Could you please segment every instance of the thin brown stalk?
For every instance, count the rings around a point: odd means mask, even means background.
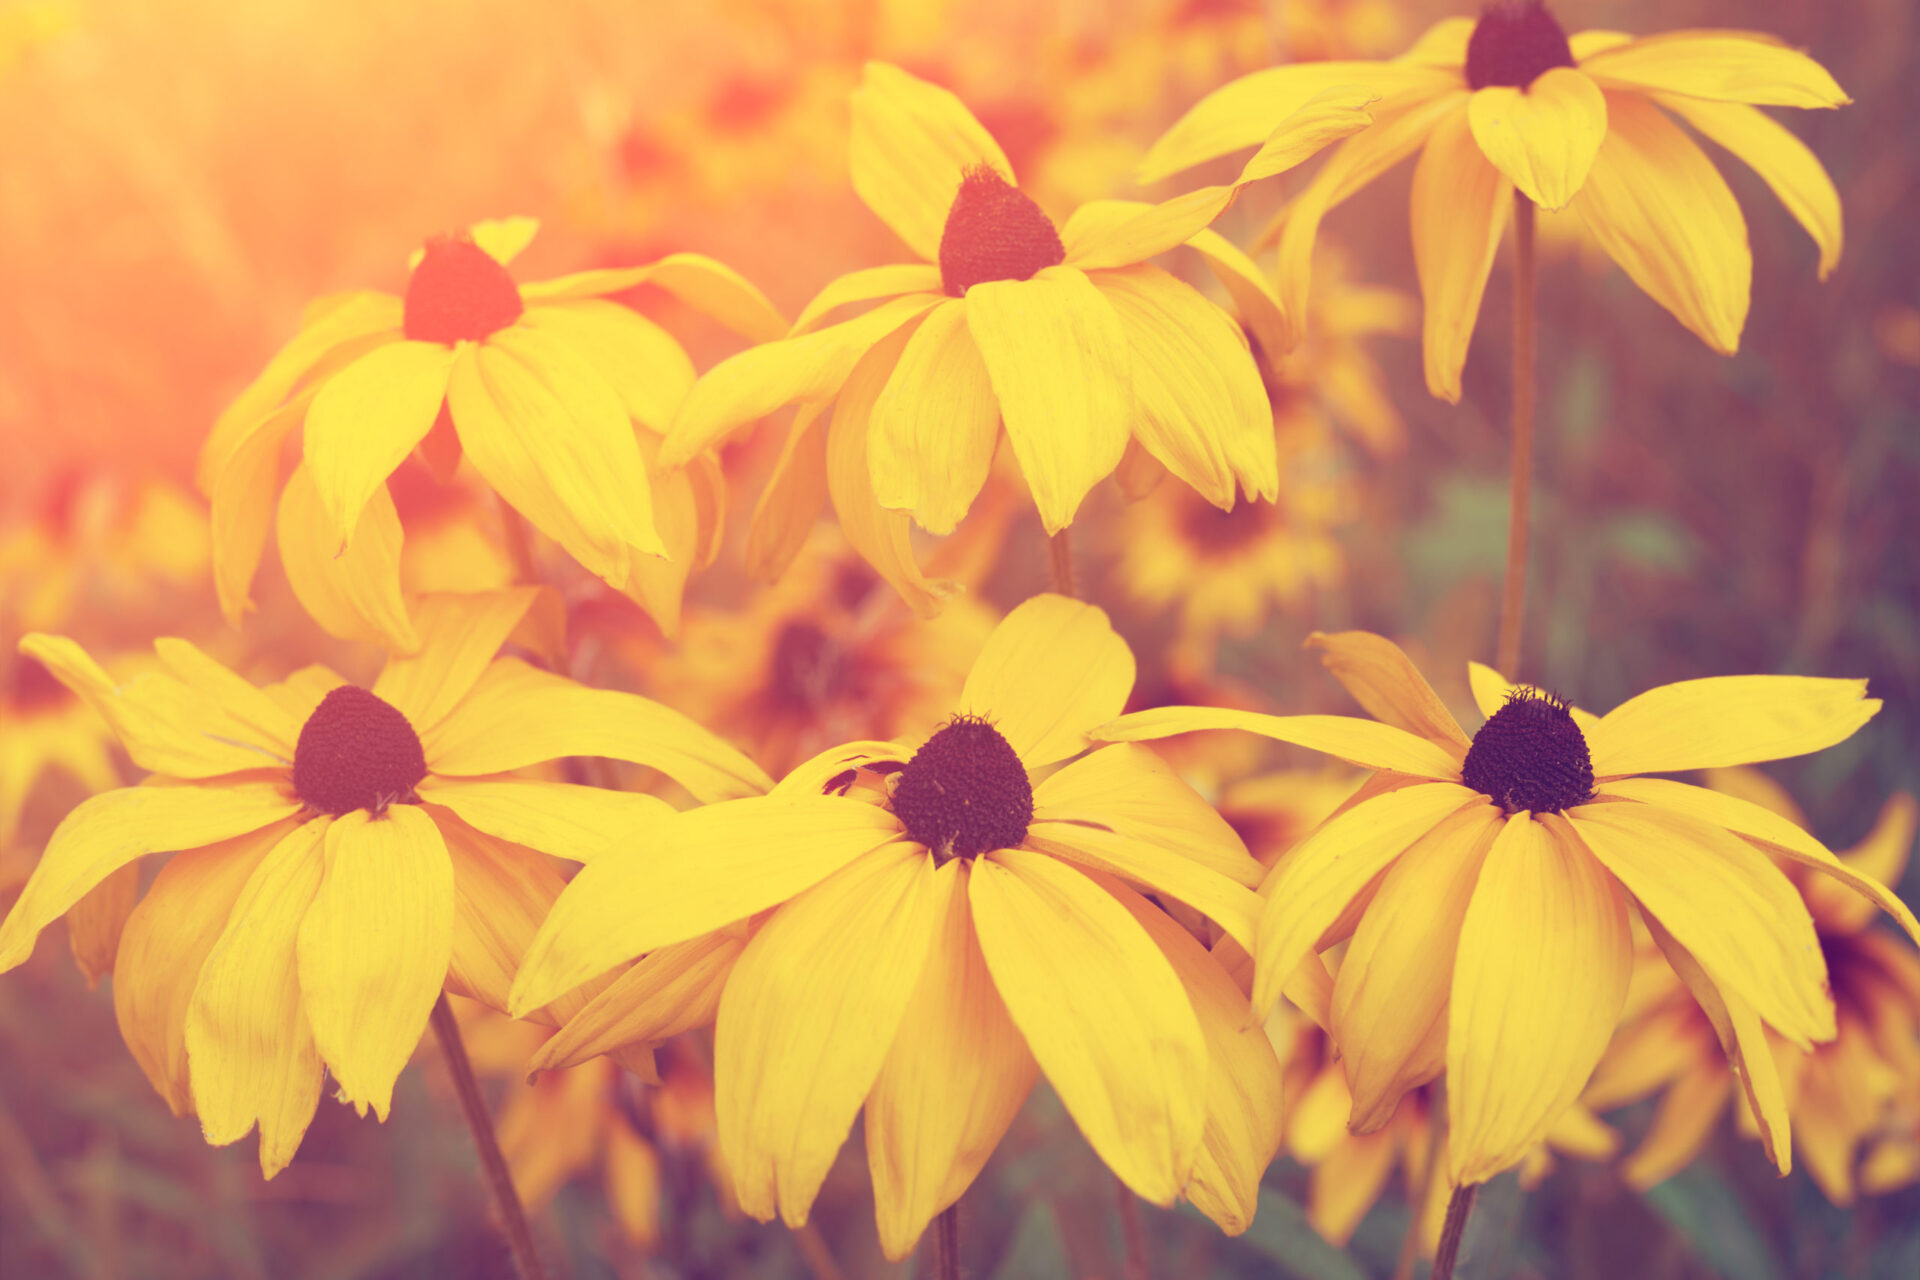
[[[846,1280],[846,1273],[839,1265],[824,1237],[811,1221],[793,1230],[796,1246],[802,1258],[815,1280]]]
[[[1070,528],[1064,528],[1057,534],[1049,535],[1050,566],[1052,589],[1057,593],[1070,598],[1076,598],[1077,594],[1072,555]]]
[[[959,1254],[958,1203],[939,1213],[935,1223],[935,1255],[937,1280],[960,1280]]]
[[[1499,671],[1510,679],[1518,679],[1525,605],[1536,381],[1535,330],[1535,207],[1526,196],[1515,193],[1515,244],[1513,312],[1513,392],[1508,541],[1497,652]]]
[[[1431,1280],[1451,1280],[1461,1244],[1472,1210],[1478,1183],[1455,1187],[1449,1201]]]

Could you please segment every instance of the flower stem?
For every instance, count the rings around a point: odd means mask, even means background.
[[[938,1214],[935,1224],[935,1251],[937,1280],[960,1280],[959,1256],[958,1202]]]
[[[431,1021],[494,1198],[521,1280],[547,1280],[547,1273],[539,1257],[518,1196],[494,1131],[492,1121],[464,1047],[459,1027],[444,992],[433,1007]]]
[[[1070,528],[1064,528],[1057,534],[1049,535],[1050,565],[1052,588],[1055,592],[1069,598],[1077,598],[1077,593],[1073,566]]]
[[[1450,1198],[1430,1280],[1451,1280],[1461,1243],[1473,1206],[1479,1184],[1469,1184],[1455,1187]]]
[[[1535,207],[1527,197],[1516,192],[1513,326],[1513,394],[1508,542],[1497,652],[1498,668],[1510,681],[1518,676],[1525,602],[1535,395]]]
[[[1124,1253],[1122,1272],[1123,1280],[1148,1280],[1145,1238],[1136,1198],[1130,1189],[1115,1176],[1114,1181],[1116,1199],[1122,1234]]]

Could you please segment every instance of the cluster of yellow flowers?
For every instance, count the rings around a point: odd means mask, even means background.
[[[256,1131],[266,1177],[293,1161],[330,1075],[340,1100],[385,1119],[398,1078],[449,994],[538,1026],[524,1037],[461,1005],[496,1069],[544,1072],[502,1124],[528,1200],[603,1154],[609,1198],[636,1241],[658,1236],[652,1140],[624,1120],[595,1132],[625,1069],[658,1088],[653,1132],[702,1149],[729,1204],[800,1228],[860,1116],[884,1253],[900,1259],[968,1189],[1043,1073],[1090,1147],[1134,1195],[1163,1206],[1185,1198],[1229,1233],[1250,1225],[1263,1172],[1282,1148],[1341,1176],[1314,1187],[1314,1221],[1340,1240],[1404,1160],[1434,1249],[1450,1189],[1618,1145],[1596,1112],[1664,1090],[1658,1123],[1626,1168],[1644,1186],[1685,1164],[1730,1096],[1785,1173],[1791,1123],[1824,1190],[1850,1199],[1856,1157],[1920,1080],[1920,952],[1870,925],[1878,908],[1920,942],[1920,922],[1893,892],[1915,827],[1904,796],[1860,849],[1836,856],[1749,765],[1832,747],[1880,709],[1859,680],[1753,674],[1669,683],[1597,715],[1487,665],[1469,672],[1483,724],[1469,734],[1398,646],[1369,632],[1316,633],[1309,645],[1369,716],[1288,715],[1135,696],[1135,655],[1100,608],[1077,598],[1069,531],[1088,493],[1111,476],[1133,497],[1172,477],[1178,495],[1127,531],[1128,590],[1174,618],[1174,669],[1203,685],[1216,642],[1338,577],[1339,481],[1310,479],[1324,441],[1289,385],[1330,376],[1363,443],[1390,458],[1401,428],[1351,341],[1401,324],[1405,307],[1379,290],[1335,316],[1309,302],[1317,232],[1337,204],[1415,151],[1411,220],[1429,390],[1454,402],[1491,263],[1511,221],[1531,254],[1533,209],[1566,210],[1636,284],[1718,352],[1738,346],[1752,266],[1739,206],[1675,116],[1753,166],[1818,243],[1823,276],[1841,254],[1840,200],[1816,159],[1757,106],[1836,107],[1848,99],[1811,58],[1750,32],[1565,33],[1539,4],[1440,23],[1395,60],[1284,63],[1215,88],[1145,154],[1143,182],[1255,148],[1232,179],[1154,203],[1092,198],[1058,221],[1022,187],[1002,147],[951,91],[875,62],[851,97],[851,184],[915,258],[831,280],[791,323],[741,274],[694,252],[523,284],[510,271],[537,224],[511,216],[426,242],[403,292],[328,297],[211,429],[197,478],[211,506],[209,569],[227,620],[244,626],[270,528],[292,593],[320,629],[387,655],[367,685],[315,664],[258,686],[182,638],[113,673],[36,613],[4,679],[15,703],[0,756],[0,849],[42,770],[63,765],[91,791],[58,825],[0,928],[0,971],[17,967],[62,916],[90,976],[111,970],[121,1033],[158,1092],[218,1145]],[[683,605],[689,576],[722,556],[732,486],[720,446],[789,406],[793,419],[751,516],[744,561],[765,586],[742,621]],[[1140,743],[1222,729],[1296,744],[1361,771],[1269,779],[1215,778]],[[1053,587],[996,618],[979,597],[1026,493],[1051,544]],[[1317,174],[1250,248],[1211,229],[1239,192],[1332,148]],[[700,375],[678,337],[624,300],[645,285],[752,343]],[[568,619],[604,646],[630,646],[697,714],[592,679]],[[1155,261],[1190,248],[1227,305]],[[624,602],[597,623],[572,605],[596,579]],[[147,778],[120,788],[95,716]],[[849,555],[821,551],[816,526],[829,505]],[[919,617],[870,592],[858,557]],[[711,1075],[683,1037],[711,1027]],[[141,893],[139,860],[171,854]],[[1706,787],[1653,775],[1715,770]]]

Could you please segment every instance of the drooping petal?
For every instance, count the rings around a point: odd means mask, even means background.
[[[222,612],[229,624],[237,627],[253,605],[250,592],[274,513],[274,493],[278,480],[285,437],[304,419],[311,397],[302,397],[263,416],[254,427],[237,440],[228,456],[211,471],[208,485],[211,556],[216,590]]]
[[[302,806],[284,782],[278,780],[209,786],[139,786],[109,791],[80,802],[54,830],[37,865],[0,928],[0,972],[16,967],[28,957],[40,932],[114,871],[149,853],[196,849],[263,829],[295,814]]]
[[[353,535],[367,501],[430,430],[448,391],[448,378],[455,361],[455,349],[442,343],[405,340],[382,345],[332,376],[321,386],[308,409],[303,434],[305,459],[326,516],[333,544],[327,552],[337,552]]]
[[[630,847],[611,849],[585,866],[561,897],[528,952],[513,989],[511,1009],[516,1017],[640,954],[703,934],[785,901],[839,871],[861,855],[900,836],[899,820],[880,807],[850,798],[765,796],[687,811],[635,834]]]
[[[941,293],[944,287],[939,266],[929,262],[883,265],[854,271],[837,277],[825,286],[809,301],[793,324],[791,337],[811,332],[830,314],[841,307],[872,301],[880,301],[912,293]]]
[[[1608,93],[1609,130],[1585,182],[1571,204],[1595,239],[1631,279],[1713,349],[1729,356],[1737,349],[1750,301],[1752,261],[1744,219],[1730,189],[1705,153],[1655,106],[1635,94]]]
[[[155,654],[170,675],[186,686],[190,693],[218,707],[220,714],[243,731],[239,736],[245,741],[262,743],[282,758],[291,760],[303,720],[295,717],[263,691],[188,641],[175,637],[159,637],[154,642]]]
[[[474,244],[503,266],[510,265],[539,232],[540,219],[523,215],[515,215],[502,218],[481,220],[468,227],[468,234]]]
[[[575,862],[586,862],[606,850],[616,838],[626,838],[672,816],[676,810],[654,795],[524,777],[439,778],[431,775],[416,787],[422,801],[451,809],[466,823],[491,835]]]
[[[1717,101],[1805,108],[1835,108],[1851,101],[1829,73],[1809,56],[1770,38],[1758,38],[1736,31],[1675,31],[1638,39],[1593,53],[1583,59],[1580,68],[1605,88],[1663,92]]]
[[[1279,716],[1214,707],[1162,707],[1123,715],[1091,731],[1089,736],[1102,741],[1146,741],[1194,731],[1240,729],[1323,753],[1362,767],[1445,781],[1459,781],[1460,760],[1435,743],[1390,724],[1353,717],[1322,715]]]
[[[1335,633],[1313,632],[1307,638],[1306,647],[1319,653],[1323,664],[1371,716],[1382,722],[1406,730],[1464,755],[1471,741],[1422,674],[1396,643],[1370,632],[1352,631]]]
[[[691,360],[675,338],[657,324],[629,308],[596,298],[533,308],[525,314],[520,327],[557,338],[583,357],[614,391],[631,419],[657,434],[666,432],[697,377]]]
[[[323,1067],[301,998],[296,959],[296,935],[323,876],[322,844],[333,819],[321,816],[292,831],[263,858],[234,903],[229,922],[203,964],[186,1015],[185,1038],[193,1102],[208,1143],[218,1146],[238,1140],[259,1124],[261,1172],[270,1179],[290,1162],[319,1103]]]
[[[1639,1146],[1620,1165],[1622,1179],[1636,1191],[1645,1191],[1681,1171],[1701,1154],[1723,1115],[1733,1087],[1734,1075],[1720,1060],[1697,1063],[1671,1083],[1662,1094],[1649,1127]]]
[[[528,1063],[528,1071],[569,1068],[624,1044],[658,1042],[714,1021],[725,984],[748,939],[729,930],[720,930],[654,950],[609,984],[547,1040]]]
[[[1431,394],[1457,405],[1461,395],[1461,376],[1491,267],[1511,216],[1514,187],[1486,158],[1469,129],[1470,112],[1451,114],[1434,128],[1414,172],[1410,212],[1415,261],[1423,298],[1423,348],[1427,386]]]
[[[966,169],[983,164],[995,170],[1010,184],[1016,183],[1013,171],[999,145],[955,94],[883,62],[869,61],[861,83],[851,96],[852,127],[849,142],[849,163],[854,189],[864,203],[924,260],[936,261],[945,224]]]
[[[1228,936],[1250,950],[1254,945],[1254,925],[1262,907],[1258,895],[1226,876],[1159,844],[1079,823],[1035,819],[1022,846],[1044,851],[1064,860],[1123,878],[1195,908],[1220,926]]]
[[[797,410],[785,443],[757,503],[751,519],[744,559],[749,573],[762,582],[776,582],[799,553],[817,525],[828,499],[826,429],[819,406],[804,406]]]
[[[1090,730],[1117,715],[1131,691],[1136,669],[1131,651],[1099,607],[1048,592],[1028,599],[1008,613],[989,636],[969,672],[961,697],[961,712],[989,719],[1031,770],[1086,750]]]
[[[703,254],[680,252],[637,267],[596,269],[520,286],[521,295],[527,306],[572,302],[622,292],[644,284],[657,287],[753,342],[772,342],[787,332],[786,320],[757,287],[727,265]]]
[[[1633,697],[1604,716],[1587,736],[1597,777],[1692,770],[1781,759],[1821,750],[1848,738],[1879,711],[1881,700],[1865,697],[1867,681],[1778,675],[1708,677],[1660,686]]]
[[[735,966],[721,999],[715,1033],[715,1080],[718,1135],[743,1210],[765,1221],[777,1212],[790,1227],[804,1225],[815,1196],[888,1054],[958,883],[957,865],[936,871],[926,850],[905,843],[868,854],[784,906],[760,929]]]
[[[1508,819],[1488,851],[1464,917],[1452,976],[1447,1054],[1449,1178],[1457,1185],[1481,1182],[1519,1161],[1577,1098],[1607,1046],[1625,1001],[1634,955],[1626,904],[1606,871],[1581,846],[1523,812]]]
[[[340,1097],[364,1116],[369,1107],[382,1122],[387,1118],[394,1082],[417,1046],[448,971],[456,894],[449,852],[437,827],[421,807],[402,803],[375,817],[360,809],[332,821],[326,833],[325,876],[301,922],[297,942],[299,984],[315,1043],[339,1088]]]
[[[1392,1174],[1398,1154],[1393,1134],[1384,1132],[1343,1140],[1311,1168],[1306,1216],[1311,1224],[1328,1242],[1344,1247],[1385,1189]]]
[[[772,781],[745,756],[680,713],[638,695],[582,685],[509,657],[490,665],[471,690],[438,725],[421,732],[426,757],[436,775],[463,777],[503,773],[570,756],[601,756],[646,765],[667,774],[703,802],[763,793]]]
[[[541,595],[541,588],[524,585],[490,592],[429,594],[419,601],[414,624],[421,639],[414,654],[391,656],[373,686],[374,693],[401,711],[421,734],[438,724],[466,696]]]
[[[1805,906],[1789,880],[1762,852],[1721,828],[1664,808],[1629,804],[1598,804],[1570,810],[1571,827],[1594,855],[1638,899],[1646,915],[1657,920],[1696,957],[1717,984],[1751,1004],[1763,1019],[1796,1043],[1833,1038],[1834,1014],[1822,954]]]
[[[995,987],[1062,1102],[1098,1155],[1132,1191],[1154,1204],[1170,1205],[1187,1182],[1198,1154],[1204,1119],[1204,1099],[1194,1085],[1206,1077],[1206,1043],[1191,1002],[1173,967],[1137,920],[1086,876],[1043,854],[1003,849],[974,861],[969,892],[975,927]]]
[[[529,848],[494,838],[472,828],[444,809],[429,810],[439,829],[452,866],[454,909],[446,989],[505,1013],[512,981],[538,928],[567,884],[556,860]],[[555,1003],[555,1011],[570,1012],[582,1001]]]
[[[670,642],[679,640],[685,587],[693,571],[708,564],[724,513],[725,480],[713,481],[719,465],[713,453],[700,455],[687,468],[663,472],[657,466],[658,445],[652,436],[641,436],[641,449],[654,477],[654,521],[666,553],[664,557],[635,557],[623,592],[647,614]]]
[[[999,434],[1000,407],[979,349],[968,326],[966,300],[954,300],[935,307],[913,331],[872,410],[869,422],[868,462],[875,500],[884,508],[911,511],[921,527],[936,535],[950,534],[964,516],[989,474]]]
[[[1236,830],[1153,750],[1133,744],[1120,744],[1095,750],[1044,778],[1034,789],[1034,819],[1040,821],[1104,828],[1130,838],[1159,845],[1248,887],[1257,886],[1265,870],[1249,852]]]
[[[1473,137],[1485,157],[1524,196],[1548,211],[1562,209],[1582,185],[1607,131],[1607,103],[1599,87],[1578,68],[1552,67],[1523,89],[1494,85],[1476,91],[1469,101],[1468,117]]]
[[[383,484],[370,495],[352,536],[344,548],[337,546],[332,527],[306,464],[296,468],[282,494],[278,515],[277,536],[281,561],[295,595],[306,612],[329,634],[345,640],[380,644],[403,653],[415,651],[421,643],[409,617],[400,582],[403,533],[395,506]]]
[[[112,973],[124,924],[139,895],[141,869],[135,864],[128,864],[111,873],[80,898],[66,914],[71,953],[90,990],[96,988],[100,979]]]

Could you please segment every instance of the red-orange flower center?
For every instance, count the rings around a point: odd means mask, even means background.
[[[1467,786],[1486,795],[1507,812],[1558,812],[1592,797],[1594,776],[1588,744],[1564,700],[1529,690],[1516,690],[1475,735],[1463,764],[1462,779]]]
[[[932,735],[899,773],[890,804],[912,838],[932,850],[938,863],[1019,845],[1034,815],[1031,783],[1017,752],[986,719],[960,715]]]
[[[413,789],[427,774],[422,745],[415,730],[402,712],[374,694],[358,686],[344,685],[329,692],[303,725],[296,746],[293,768],[294,791],[312,809],[338,816],[360,808],[379,813],[392,803],[418,803]]]
[[[1056,228],[1036,203],[988,165],[977,165],[966,170],[945,224],[939,250],[939,263],[946,293],[960,298],[972,285],[992,280],[1026,280],[1043,268],[1062,263],[1066,254]]]
[[[1523,0],[1519,2],[1488,5],[1472,32],[1468,45],[1465,72],[1468,85],[1475,90],[1491,86],[1527,87],[1541,74],[1554,67],[1575,66],[1565,31],[1539,0]]]
[[[513,323],[525,310],[517,287],[505,267],[465,236],[438,236],[428,239],[421,260],[412,272],[404,299],[403,332],[411,340],[452,343],[464,340],[477,341]]]

